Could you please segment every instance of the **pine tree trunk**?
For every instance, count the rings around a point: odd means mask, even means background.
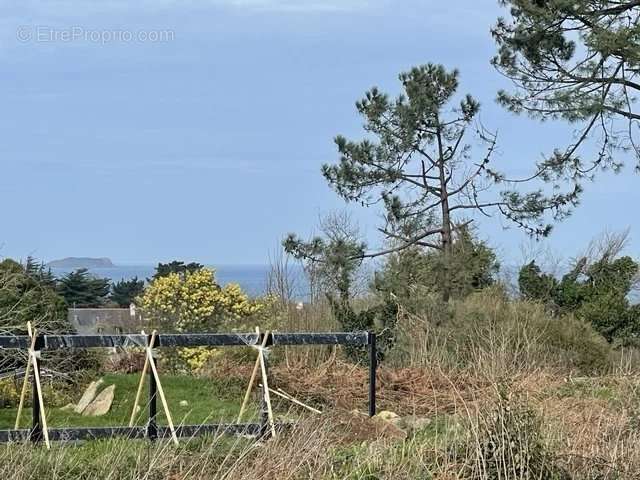
[[[451,272],[452,238],[451,218],[450,216],[449,197],[447,187],[447,177],[445,169],[446,159],[442,147],[442,141],[439,128],[437,136],[439,153],[439,166],[440,200],[442,220],[441,241],[444,264],[442,292],[442,301],[448,302],[451,295]]]
[[[442,197],[441,208],[442,206],[442,249],[444,261],[443,281],[442,290],[442,298],[444,302],[448,302],[451,295],[451,272],[452,240],[452,233],[450,216],[448,198],[445,191],[444,195]]]

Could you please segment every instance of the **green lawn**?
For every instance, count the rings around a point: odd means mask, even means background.
[[[161,379],[167,400],[175,424],[190,424],[213,423],[220,421],[235,421],[243,396],[242,386],[237,382],[223,382],[190,376],[177,376],[163,375]],[[115,396],[110,412],[101,417],[86,417],[70,411],[62,411],[59,406],[47,406],[47,401],[45,397],[45,407],[49,427],[94,426],[113,426],[128,425],[140,376],[136,374],[109,374],[104,376],[104,383],[101,388],[115,383]],[[0,429],[13,428],[17,412],[16,408],[0,409]],[[137,425],[145,425],[147,416],[148,383],[145,383],[141,403],[142,408],[137,416]],[[24,408],[20,427],[25,428],[29,427],[31,420],[31,408]],[[165,424],[166,422],[160,399],[158,397],[158,424]],[[245,420],[255,417],[257,410],[256,405],[251,405]],[[179,406],[182,400],[188,401],[188,406]],[[81,392],[75,400],[79,399]]]

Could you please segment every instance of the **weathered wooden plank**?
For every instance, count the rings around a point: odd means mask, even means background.
[[[135,335],[44,335],[44,349],[51,350],[69,348],[107,348],[120,347],[145,346],[147,341],[147,335],[133,334]]]
[[[255,333],[220,333],[216,334],[206,333],[198,333],[194,334],[178,334],[174,335],[168,334],[164,334],[158,335],[158,345],[162,347],[179,347],[212,346],[231,346],[254,345],[258,344],[259,336]]]
[[[61,428],[49,429],[50,440],[62,442],[93,440],[116,437],[125,437],[131,439],[142,439],[147,437],[146,427],[137,426],[135,427],[93,427]],[[257,423],[246,423],[232,424],[221,424],[183,425],[176,427],[176,436],[186,438],[210,434],[245,435],[258,436],[261,431],[261,425]],[[19,430],[0,430],[0,443],[15,443],[28,442],[30,435],[30,429],[21,429]],[[158,438],[171,438],[171,433],[169,427],[165,426],[158,426]],[[278,423],[277,429],[285,429],[290,427],[292,423]]]
[[[41,338],[42,349],[53,350],[68,348],[102,348],[146,346],[148,336],[132,333],[131,335],[46,335]],[[155,346],[159,347],[226,346],[254,345],[259,337],[254,333],[222,333],[220,334],[170,334],[158,335]],[[0,336],[0,348],[11,349],[27,349],[29,345],[29,336]]]
[[[38,347],[45,350],[54,350],[68,348],[102,348],[146,346],[148,336],[137,334],[129,335],[45,335],[38,338]],[[158,334],[155,347],[235,346],[259,344],[259,336],[255,333],[196,333],[192,334]],[[369,341],[369,336],[367,332],[338,332],[298,333],[274,332],[270,337],[268,345],[367,345]],[[0,349],[27,349],[29,345],[29,336],[0,336]]]
[[[182,425],[176,427],[176,433],[178,437],[184,438],[195,437],[201,435],[213,434],[244,435],[249,435],[256,436],[260,434],[261,426],[259,423],[230,423],[228,424],[216,424],[194,425]],[[158,436],[170,439],[171,433],[168,427],[158,427]]]
[[[19,430],[0,430],[0,443],[20,443],[28,441],[30,437],[31,429],[21,429]]]
[[[30,345],[30,338],[25,335],[23,336],[0,336],[0,349],[28,349]]]
[[[275,332],[273,335],[273,345],[364,345],[368,345],[368,332],[344,332],[296,333],[285,333]]]

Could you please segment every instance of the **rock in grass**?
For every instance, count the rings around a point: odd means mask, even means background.
[[[103,383],[103,379],[99,379],[99,380],[91,382],[83,394],[80,400],[74,409],[75,413],[82,413],[87,406],[93,401],[96,396],[97,391],[99,386]]]
[[[404,440],[408,437],[408,433],[393,422],[376,416],[371,419],[376,428],[375,429],[377,438],[383,438],[393,440]]]
[[[395,412],[389,411],[381,411],[371,419],[377,427],[377,434],[382,437],[403,440],[407,437],[407,432],[402,429],[398,424],[401,418]]]
[[[399,427],[408,432],[417,432],[424,429],[433,423],[431,418],[418,416],[414,415],[408,415],[410,416],[401,417],[395,425]]]
[[[188,401],[184,400],[183,400],[179,402],[179,405],[182,407],[187,407],[189,405]]]
[[[82,413],[83,416],[101,416],[106,414],[110,409],[113,402],[115,389],[115,385],[110,385],[99,393],[91,403],[86,407]]]
[[[75,410],[76,407],[77,406],[72,403],[68,403],[68,404],[60,408],[61,411],[68,411]]]
[[[375,418],[391,422],[395,419],[400,417],[395,413],[395,412],[383,410],[384,411],[381,411],[375,415]]]
[[[354,409],[349,412],[353,415],[356,416],[368,417],[368,413],[367,412],[363,412],[357,409]]]

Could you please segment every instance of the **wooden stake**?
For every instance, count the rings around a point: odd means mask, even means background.
[[[179,444],[177,436],[169,409],[160,380],[159,375],[156,368],[155,361],[152,355],[152,348],[149,346],[147,346],[147,354],[152,373],[155,378],[159,395],[163,406],[174,444],[178,446]],[[156,334],[156,332],[154,329],[152,336]]]
[[[289,394],[280,389],[277,390],[269,389],[271,393],[272,393],[291,402],[318,414],[322,414],[322,412],[310,406],[305,404]]]
[[[239,424],[241,420],[248,403],[250,396],[251,391],[255,382],[258,370],[260,366],[260,358],[258,353],[251,376],[250,381],[245,394],[237,420]],[[269,331],[267,331],[265,335],[262,343],[261,348],[264,348],[268,339]],[[259,327],[256,327],[256,332],[259,336],[260,331]]]
[[[272,437],[276,436],[273,413],[270,398],[267,374],[264,356],[264,349],[260,347],[259,353],[259,357],[262,376],[263,386],[264,384],[263,393],[265,402],[267,407],[268,419],[271,429]],[[266,336],[268,337],[268,333]]]
[[[129,428],[133,426],[138,407],[144,384],[145,377],[148,369],[149,362],[149,358],[145,353],[145,360],[141,375],[141,376],[137,391],[129,424]],[[147,347],[154,344],[156,336],[156,331],[152,332],[151,340],[147,342]],[[145,331],[141,331],[141,335],[145,335]]]
[[[49,439],[47,422],[46,417],[43,398],[39,371],[38,366],[38,361],[36,353],[34,350],[30,350],[30,355],[32,356],[32,360],[35,380],[37,391],[37,395],[40,408],[40,415],[42,424],[42,428],[46,447],[47,449],[51,448]],[[35,331],[33,336],[35,337]]]
[[[28,333],[31,338],[30,346],[28,352],[28,356],[26,368],[24,374],[23,382],[18,408],[14,429],[19,429],[19,426],[24,403],[30,371],[31,363],[31,351],[33,351],[35,347],[36,337],[35,332],[32,332],[31,323],[27,322]]]

